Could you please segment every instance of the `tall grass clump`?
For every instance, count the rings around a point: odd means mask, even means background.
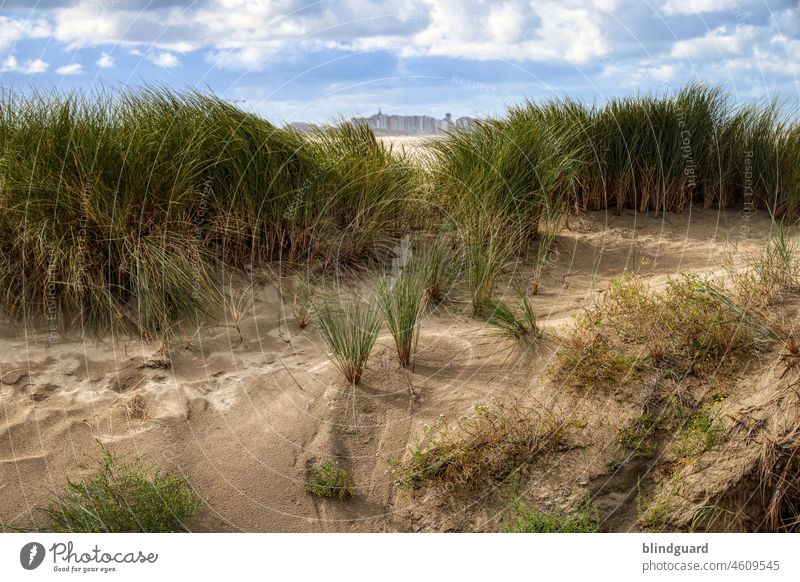
[[[732,284],[736,299],[751,309],[762,309],[772,304],[787,292],[800,289],[800,250],[796,241],[791,238],[782,220],[773,224],[773,230],[762,251],[748,258],[749,263],[744,270],[731,272]]]
[[[723,89],[694,82],[673,93],[645,93],[614,99],[601,106],[568,99],[529,102],[511,108],[505,116],[453,134],[434,145],[432,181],[455,211],[510,217],[534,233],[541,230],[540,218],[546,213],[562,216],[565,206],[590,209],[630,208],[642,211],[682,211],[694,204],[724,208],[738,205],[767,208],[777,216],[797,217],[800,207],[800,127],[791,117],[795,111],[788,111],[776,102],[737,103]]]
[[[365,301],[359,299],[347,300],[336,300],[329,297],[317,300],[314,304],[315,319],[331,353],[331,359],[344,376],[347,382],[354,385],[360,381],[371,351],[376,341],[382,321],[382,313],[377,300]]]
[[[497,333],[501,336],[530,343],[540,336],[540,331],[535,313],[527,296],[522,292],[516,299],[516,309],[510,306],[507,302],[500,300],[493,300],[487,305],[485,312],[488,323],[494,327]]]
[[[311,232],[320,246],[316,254],[328,262],[339,265],[369,258],[384,256],[388,252],[387,237],[406,231],[416,218],[416,205],[411,203],[416,197],[420,183],[420,172],[411,160],[376,138],[367,125],[356,123],[342,122],[334,126],[314,133],[306,140],[306,150],[319,173],[316,179],[316,197],[309,216],[307,206],[301,211],[303,228],[297,229],[304,236]],[[294,246],[304,250],[304,244]]]
[[[467,239],[465,253],[465,279],[471,295],[473,314],[477,316],[483,313],[490,304],[496,283],[502,274],[504,269],[511,261],[519,249],[519,237],[518,232],[508,232],[497,226],[492,225],[485,229],[476,228],[466,233]]]
[[[80,481],[69,481],[65,490],[56,495],[52,503],[42,511],[48,521],[46,530],[59,533],[160,533],[184,531],[202,506],[201,501],[185,478],[169,473],[164,473],[139,458],[125,462],[104,448],[99,465],[90,476]]]
[[[540,219],[547,210],[563,204],[562,196],[552,196],[566,187],[572,173],[573,154],[569,149],[573,143],[559,132],[554,131],[541,120],[537,109],[513,109],[506,118],[481,122],[470,128],[457,131],[432,144],[431,178],[437,192],[442,196],[451,212],[462,223],[495,224],[520,230],[528,238],[534,238],[539,230]]]
[[[452,240],[451,233],[443,229],[434,238],[421,240],[415,248],[408,267],[421,282],[424,287],[427,302],[435,306],[446,301],[463,274],[464,264],[463,249]]]
[[[75,325],[90,331],[103,332],[115,328],[158,334],[175,322],[205,319],[219,308],[218,267],[242,267],[266,260],[312,258],[326,262],[367,260],[378,253],[382,237],[390,237],[401,227],[407,200],[413,195],[417,176],[411,164],[375,140],[369,129],[344,123],[311,137],[275,126],[210,94],[152,88],[114,93],[78,94],[2,92],[0,105],[0,308],[13,318],[65,329]]]
[[[419,335],[419,324],[425,308],[425,296],[426,290],[419,275],[410,269],[405,269],[392,281],[384,279],[380,282],[378,297],[382,311],[395,342],[398,358],[401,366],[407,367],[411,364],[413,355],[416,349]]]

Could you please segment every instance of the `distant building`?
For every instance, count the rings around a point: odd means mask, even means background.
[[[466,128],[472,125],[474,119],[467,117],[462,117],[453,122],[451,114],[446,112],[444,119],[436,119],[430,116],[418,115],[409,116],[401,115],[386,115],[379,109],[378,113],[368,117],[357,117],[352,119],[353,123],[364,123],[374,131],[407,134],[432,134],[449,131],[455,128]]]

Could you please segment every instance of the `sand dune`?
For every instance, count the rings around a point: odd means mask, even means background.
[[[232,326],[213,325],[171,346],[169,368],[152,359],[160,346],[117,338],[91,341],[72,335],[48,345],[47,336],[2,324],[0,361],[0,530],[41,526],[35,507],[47,502],[49,493],[82,473],[76,466],[98,457],[101,442],[114,451],[141,455],[162,467],[183,472],[207,503],[196,529],[204,531],[343,531],[492,530],[503,508],[490,494],[452,501],[446,508],[393,487],[388,460],[400,457],[423,425],[433,423],[441,415],[456,417],[468,411],[473,403],[509,397],[541,402],[585,421],[580,446],[542,460],[538,476],[526,482],[526,491],[544,507],[565,507],[602,474],[620,421],[636,413],[636,402],[560,389],[543,380],[559,341],[557,334],[581,308],[586,307],[607,288],[609,280],[625,270],[642,273],[654,287],[681,271],[718,272],[726,259],[759,249],[771,227],[768,215],[757,213],[744,228],[739,215],[698,209],[681,215],[652,216],[626,211],[619,216],[601,211],[573,218],[557,240],[540,292],[532,301],[549,334],[533,353],[522,354],[509,344],[487,334],[485,326],[470,319],[466,302],[439,309],[424,320],[415,371],[399,370],[389,332],[383,330],[362,383],[354,391],[340,380],[313,325],[301,331],[293,320],[285,292],[289,283],[265,272],[254,274],[254,313],[244,322],[242,343]],[[313,461],[336,456],[354,475],[358,493],[350,502],[319,500],[305,493],[305,473]],[[623,493],[598,498],[605,511],[625,502]],[[623,530],[631,525],[622,518],[614,526]]]

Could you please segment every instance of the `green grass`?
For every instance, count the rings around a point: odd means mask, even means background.
[[[435,306],[447,301],[451,293],[463,275],[463,256],[453,241],[453,233],[443,229],[432,238],[424,238],[415,246],[409,267],[421,280],[425,288],[428,304]]]
[[[425,308],[426,289],[423,282],[417,273],[410,269],[405,269],[392,281],[382,280],[379,288],[378,299],[385,318],[396,345],[397,353],[400,365],[404,367],[411,365],[413,356],[417,345],[419,334],[419,324]]]
[[[797,242],[791,239],[782,219],[773,223],[773,230],[762,251],[748,258],[748,265],[743,271],[733,271],[730,275],[734,294],[737,300],[749,308],[761,310],[773,304],[787,293],[800,288],[800,256]]]
[[[484,311],[487,323],[493,327],[498,335],[529,343],[537,339],[541,334],[535,313],[526,295],[520,294],[516,301],[516,309],[501,300],[490,300]]]
[[[634,457],[648,458],[653,456],[656,451],[656,443],[655,434],[658,428],[656,419],[649,415],[644,414],[637,418],[628,426],[623,427],[620,431],[617,437],[618,442]]]
[[[153,533],[186,531],[203,504],[186,479],[175,474],[162,472],[138,458],[131,461],[123,461],[104,448],[99,465],[90,476],[79,481],[69,481],[64,491],[57,494],[51,504],[42,511],[47,520],[46,530],[61,533],[107,533],[130,532]]]
[[[315,301],[314,309],[315,319],[328,346],[332,360],[350,384],[356,384],[361,380],[368,358],[377,338],[382,321],[382,312],[376,300],[365,301],[355,298],[350,300],[325,297]]]
[[[4,91],[0,102],[0,308],[14,319],[64,330],[76,327],[99,334],[116,329],[157,335],[177,321],[194,328],[220,311],[219,266],[238,268],[272,260],[317,261],[326,266],[372,260],[384,254],[384,246],[413,214],[409,206],[419,187],[418,172],[409,161],[385,147],[365,128],[344,123],[310,136],[277,127],[210,94],[155,89],[89,94],[71,94]]]
[[[674,454],[685,461],[690,461],[702,453],[714,447],[720,442],[724,427],[722,420],[719,416],[718,407],[714,405],[705,407],[692,417],[677,437],[672,448]]]
[[[595,533],[599,531],[600,523],[599,515],[592,507],[588,505],[573,513],[561,514],[531,509],[516,495],[509,506],[507,521],[502,530],[509,533]]]
[[[364,124],[339,123],[310,135],[282,129],[215,96],[198,92],[177,92],[164,88],[76,94],[3,91],[0,103],[0,310],[15,321],[62,331],[75,328],[95,334],[120,331],[159,336],[177,324],[192,330],[221,314],[220,272],[276,260],[319,265],[326,269],[384,262],[396,237],[413,233],[444,240],[428,250],[427,292],[434,304],[445,299],[462,269],[477,314],[484,309],[505,266],[534,243],[533,293],[538,291],[548,254],[567,212],[573,209],[628,208],[658,211],[684,211],[695,205],[723,208],[750,202],[788,220],[800,214],[800,129],[775,103],[738,104],[719,89],[693,83],[673,94],[643,94],[611,100],[600,107],[568,99],[521,103],[499,118],[487,120],[434,141],[424,168],[382,143]],[[756,277],[773,282],[789,250],[779,230]]]
[[[313,308],[314,290],[308,276],[303,276],[299,275],[295,277],[293,293],[292,310],[293,315],[298,325],[301,329],[305,328],[309,323],[311,319]]]
[[[633,208],[642,211],[684,211],[694,204],[706,207],[726,207],[744,204],[747,196],[755,207],[769,208],[776,216],[796,217],[800,208],[800,129],[778,105],[769,102],[737,103],[721,89],[694,82],[673,93],[644,93],[611,100],[602,107],[569,99],[529,102],[511,107],[506,115],[454,134],[434,145],[432,180],[438,191],[460,214],[492,218],[503,217],[524,227],[531,236],[542,229],[541,219],[548,215],[557,221],[565,209],[573,206],[586,209]]]
[[[490,225],[484,226],[476,224],[470,227],[470,231],[466,233],[467,238],[465,274],[467,286],[471,294],[473,314],[477,316],[482,314],[490,304],[496,283],[518,249],[518,232],[510,232],[501,228],[497,225]]]
[[[336,497],[343,500],[353,496],[355,492],[355,485],[353,480],[347,472],[341,468],[333,461],[329,460],[324,462],[310,471],[307,480],[307,492],[316,496],[329,498]]]

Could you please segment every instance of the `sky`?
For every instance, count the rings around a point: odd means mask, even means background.
[[[213,92],[275,122],[326,120],[375,113],[380,107],[385,113],[468,116],[500,115],[507,105],[525,100],[567,96],[600,103],[612,97],[645,92],[668,94],[692,79],[723,87],[739,101],[776,98],[794,105],[800,94],[800,8],[797,0],[508,0],[504,1],[422,0],[201,0],[180,2],[173,0],[0,0],[0,88],[26,91],[35,88],[70,90],[110,89],[155,84],[181,89],[196,88]]]

